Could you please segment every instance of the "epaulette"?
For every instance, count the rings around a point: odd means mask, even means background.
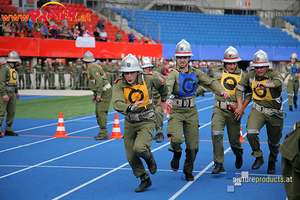
[[[115,79],[114,83],[116,83],[120,80],[118,79],[119,78]]]
[[[248,71],[250,71],[255,70],[253,68]]]
[[[272,71],[275,69],[270,69]]]
[[[91,64],[91,66],[94,66],[94,64]]]
[[[170,68],[168,71],[169,73],[172,72],[173,69]]]
[[[149,71],[148,73],[149,75],[153,75],[153,73]]]

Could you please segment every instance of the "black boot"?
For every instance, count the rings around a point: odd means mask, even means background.
[[[153,138],[153,140],[156,140],[158,135],[157,133]]]
[[[7,131],[6,129],[5,134],[5,136],[18,136],[18,133],[16,133],[12,131]]]
[[[109,138],[107,136],[103,136],[97,135],[98,136],[94,136],[94,137],[96,141],[101,140],[105,140]]]
[[[293,110],[292,106],[289,106],[289,110],[292,111],[293,111]]]
[[[147,179],[143,181],[141,181],[141,183],[135,190],[135,192],[143,192],[151,186],[152,186],[152,183],[149,177],[148,179]]]
[[[215,167],[213,171],[212,170],[212,174],[218,174],[225,171],[224,167],[222,163],[215,163]]]
[[[294,102],[294,106],[296,110],[298,108],[297,103],[298,102]]]
[[[161,143],[164,139],[163,133],[158,133],[157,136],[156,141],[157,143]]]
[[[179,168],[179,161],[182,154],[182,152],[174,152],[173,158],[171,162],[171,167],[173,171],[177,171]]]
[[[148,166],[148,168],[151,174],[155,174],[157,170],[157,166],[156,162],[152,153],[151,153],[150,157],[146,158],[144,158],[144,159]]]
[[[275,174],[276,172],[275,162],[273,162],[269,161],[268,164],[268,168],[267,173],[270,174]]]
[[[235,167],[238,169],[240,169],[241,168],[243,164],[243,159],[241,155],[241,157],[237,157],[236,155]]]
[[[259,169],[261,165],[262,166],[264,163],[264,161],[262,155],[261,157],[257,157],[255,161],[252,166],[252,169]]]
[[[185,180],[188,181],[194,181],[194,177],[191,172],[190,174],[185,171],[185,170],[184,168],[183,172],[185,175]]]

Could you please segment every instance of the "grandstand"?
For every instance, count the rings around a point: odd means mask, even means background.
[[[230,45],[237,47],[241,53],[246,52],[242,59],[251,60],[252,53],[258,48],[264,48],[270,55],[270,61],[280,61],[289,60],[290,53],[299,52],[300,45],[299,26],[299,19],[300,1],[296,0],[267,0],[262,3],[255,1],[248,2],[231,0],[227,1],[202,0],[202,1],[191,0],[187,1],[183,0],[169,1],[161,0],[158,4],[156,1],[144,0],[145,1],[135,0],[129,1],[125,0],[99,1],[64,0],[59,2],[65,7],[57,5],[49,5],[44,7],[43,10],[48,11],[51,9],[63,10],[67,11],[71,10],[77,12],[78,15],[90,13],[91,21],[84,21],[83,23],[87,29],[88,33],[91,35],[100,17],[102,17],[109,40],[109,44],[98,44],[96,41],[96,49],[90,49],[96,51],[103,52],[103,47],[109,49],[104,54],[100,53],[95,55],[99,58],[121,59],[122,56],[133,51],[135,55],[142,55],[170,59],[171,55],[168,51],[173,48],[183,38],[189,41],[195,51],[200,53],[193,57],[194,60],[220,60],[220,55],[216,56],[207,56],[207,47],[210,52],[218,52],[217,48],[221,48],[221,52]],[[20,2],[16,0],[1,0],[0,9],[7,9],[10,14],[11,11],[20,14],[28,14],[30,10],[38,9],[37,4],[32,0]],[[161,51],[155,54],[148,53],[154,46],[144,48],[141,39],[143,37],[147,40],[150,36],[160,44]],[[38,54],[37,57],[43,57],[49,55],[57,57],[72,57],[67,53],[58,52],[58,54],[46,52],[43,54]],[[12,38],[5,38],[8,45],[7,49],[0,52],[4,56],[16,45],[9,46],[10,42],[13,45]],[[114,42],[115,36],[120,28],[123,38],[118,45]],[[128,34],[133,31],[137,39],[133,44],[128,43]],[[42,38],[42,34],[37,34],[34,26],[32,35],[36,38]],[[49,22],[55,25],[62,24],[61,20],[54,19]],[[79,21],[68,21],[67,25],[69,29]],[[63,47],[72,44],[68,41],[61,41]],[[75,52],[74,58],[79,56]],[[43,52],[40,48],[37,52]],[[66,50],[71,49],[71,45]],[[24,55],[21,51],[20,56]],[[24,46],[19,49],[23,50]],[[114,53],[117,48],[118,52]],[[4,40],[1,36],[0,40]]]

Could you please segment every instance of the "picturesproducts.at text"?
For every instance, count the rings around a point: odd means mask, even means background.
[[[256,184],[261,183],[279,183],[292,182],[292,177],[287,177],[275,176],[273,177],[270,176],[266,177],[233,177],[233,183],[254,183]]]

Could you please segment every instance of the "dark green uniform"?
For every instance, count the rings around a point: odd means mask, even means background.
[[[152,145],[152,140],[155,127],[155,120],[152,120],[155,114],[153,109],[153,105],[150,100],[152,99],[152,90],[153,86],[156,90],[158,90],[162,98],[166,99],[167,93],[167,87],[165,81],[159,79],[157,75],[150,75],[145,72],[140,72],[137,78],[137,82],[135,86],[129,85],[123,77],[124,76],[119,77],[115,82],[113,89],[113,105],[115,110],[120,113],[125,115],[124,131],[123,135],[127,159],[132,169],[135,176],[141,178],[141,182],[149,178],[149,173],[145,170],[144,166],[140,157],[147,158],[151,156],[151,152],[150,148]],[[142,91],[144,104],[143,102],[136,110],[132,111],[128,108],[142,97],[139,95],[132,95],[132,92],[137,90]]]
[[[69,66],[67,68],[67,73],[70,74],[70,79],[69,80],[70,84],[69,87],[75,86],[75,68],[72,63],[71,66],[69,63]]]
[[[300,119],[299,122],[294,125],[294,130],[286,135],[286,137],[284,141],[280,147],[279,150],[282,155],[282,177],[285,182],[284,183],[285,189],[288,199],[289,200],[299,200],[300,198],[300,192],[299,188],[300,184],[300,156],[299,158],[300,152]]]
[[[42,64],[37,64],[33,66],[33,69],[37,70],[36,71],[36,89],[40,89],[42,74]]]
[[[244,78],[246,74],[240,69],[236,68],[234,72],[230,73],[226,70],[224,65],[213,70],[213,77],[224,87],[226,92],[231,96],[226,99],[222,96],[218,94],[215,95],[215,105],[213,111],[211,126],[211,132],[214,152],[214,156],[213,161],[216,163],[224,163],[224,156],[223,139],[225,124],[227,128],[227,132],[232,151],[238,157],[242,157],[243,152],[243,148],[240,141],[240,128],[241,120],[236,121],[234,118],[234,112],[227,106],[226,102],[230,103],[233,107],[237,108],[237,102],[235,94],[235,90],[237,85],[240,81],[243,76]],[[247,98],[250,102],[252,96],[248,93]]]
[[[192,67],[193,66],[188,66],[188,72],[186,73],[181,69],[179,65],[176,65],[170,73],[168,74],[167,81],[169,95],[173,94],[176,97],[173,100],[173,107],[170,112],[170,116],[168,120],[167,134],[171,139],[171,146],[168,151],[177,152],[181,152],[182,150],[181,144],[185,141],[186,145],[186,157],[184,165],[184,170],[187,174],[191,174],[193,170],[193,164],[196,158],[197,153],[199,148],[199,127],[197,107],[196,108],[195,99],[197,93],[189,92],[188,97],[184,95],[186,88],[181,85],[179,76],[183,76],[184,81],[186,78],[182,75],[189,74],[191,77],[193,74],[193,88],[197,87],[198,89],[201,85],[211,90],[215,93],[220,93],[224,90],[222,86],[215,80],[209,77],[204,73],[199,70]],[[182,130],[184,134],[184,138],[182,134]]]
[[[92,91],[93,91],[95,96],[101,96],[101,101],[95,101],[96,103],[96,111],[95,111],[98,124],[100,127],[99,136],[108,137],[107,128],[107,117],[110,103],[112,95],[112,89],[107,77],[101,66],[100,66],[94,62],[91,62],[88,68],[88,77],[90,81],[90,87]]]
[[[83,85],[84,89],[88,89],[89,87],[89,81],[87,75],[87,69],[86,65],[83,65]]]
[[[162,133],[162,134],[164,133],[163,124],[163,119],[164,121],[163,115],[163,111],[161,107],[159,106],[158,106],[154,108],[154,112],[155,111],[157,116],[156,121],[156,134]],[[155,106],[160,100],[160,95],[158,91],[154,89],[153,90],[153,102]],[[158,78],[162,78],[164,79],[162,74],[156,71],[154,71],[153,74],[156,74],[160,77]]]
[[[24,67],[23,65],[18,63],[16,66],[16,69],[18,73],[18,77],[19,89],[25,89],[24,73]],[[21,81],[22,83],[22,88],[21,85]]]
[[[50,81],[49,74],[50,68],[48,64],[46,62],[44,66],[43,67],[44,84],[44,89],[47,89],[46,83],[48,82],[48,87],[50,90]]]
[[[248,73],[242,79],[236,88],[236,98],[243,98],[243,93],[246,89],[250,87],[252,92],[252,96],[254,100],[253,106],[251,112],[248,117],[247,128],[247,137],[253,151],[251,155],[257,158],[262,156],[264,154],[260,148],[259,138],[258,136],[261,128],[266,124],[268,139],[268,143],[270,151],[269,158],[269,162],[277,162],[278,149],[280,145],[280,140],[282,136],[283,122],[283,118],[282,109],[282,99],[281,94],[283,86],[283,78],[280,73],[276,70],[268,69],[263,77],[259,77],[256,75],[255,70],[252,70]],[[255,91],[254,87],[258,81],[259,82],[266,84],[271,82],[275,84],[275,88],[267,88],[264,90]]]
[[[297,70],[299,75],[300,71],[300,69],[299,64],[295,62],[294,64],[289,63],[286,67],[286,71],[287,71],[285,75],[285,80],[287,77],[288,81],[287,90],[288,102],[288,106],[291,107],[293,106],[293,103],[296,104],[298,99],[299,80],[299,77],[295,77],[295,73],[291,74],[291,67],[295,67],[296,68],[292,70],[298,69]],[[294,92],[294,97],[293,95]]]
[[[65,66],[61,63],[57,65],[57,71],[59,74],[59,81],[60,89],[64,89],[65,87],[65,79],[64,75],[66,71],[66,70]]]
[[[31,72],[29,64],[26,64],[24,67],[25,74],[26,78],[26,89],[30,89],[31,87],[31,82],[32,84],[31,77]]]
[[[17,82],[17,72],[14,67],[11,67],[10,63],[5,63],[7,64],[2,65],[0,72],[0,124],[0,132],[1,134],[2,130],[1,126],[5,117],[5,112],[7,112],[6,119],[6,131],[12,131],[12,126],[15,114],[16,108],[16,101],[17,103],[16,97],[16,93],[18,93]],[[4,95],[8,95],[9,99],[9,101],[7,102],[3,100],[3,96],[6,96]]]
[[[84,66],[80,65],[77,64],[75,69],[76,79],[76,88],[79,89],[81,88],[82,90],[83,82],[83,67]]]
[[[55,85],[55,69],[53,65],[51,64],[49,64],[49,87],[50,89],[54,89],[56,88]]]

